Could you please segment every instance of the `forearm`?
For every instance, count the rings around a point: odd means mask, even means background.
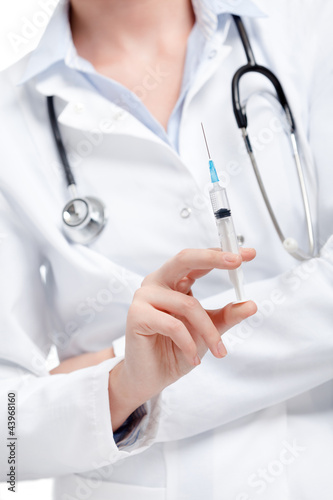
[[[112,347],[107,348],[97,352],[86,353],[76,356],[67,359],[63,361],[56,367],[49,371],[51,375],[59,374],[63,374],[70,373],[74,371],[96,365],[106,360],[114,357],[114,351]]]
[[[131,393],[130,386],[125,380],[122,361],[111,370],[109,376],[109,383],[108,387],[110,412],[112,417],[112,430],[116,431],[135,410],[145,402],[143,399],[139,399],[137,393]],[[64,374],[68,374],[81,369],[97,365],[102,362],[115,356],[113,348],[111,347],[100,351],[91,353],[86,353],[69,358],[63,361],[55,368],[50,371],[50,375]]]

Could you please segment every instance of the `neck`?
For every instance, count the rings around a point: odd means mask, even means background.
[[[89,47],[93,47],[94,55],[98,58],[98,48],[118,53],[127,53],[138,52],[138,46],[141,53],[157,51],[174,45],[175,41],[179,42],[182,38],[186,40],[194,22],[194,15],[191,0],[71,0],[71,25],[74,43],[80,53],[80,46],[84,52],[90,51],[92,57],[92,51]]]

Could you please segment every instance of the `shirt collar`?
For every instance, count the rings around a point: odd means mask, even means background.
[[[29,80],[45,71],[56,63],[62,61],[69,67],[84,71],[93,71],[93,66],[87,61],[79,57],[73,43],[68,17],[69,0],[60,0],[58,5],[36,49],[29,55],[29,59],[22,75],[17,85],[24,84]],[[197,22],[204,36],[208,39],[212,37],[218,26],[218,16],[222,14],[234,14],[249,17],[263,17],[267,15],[260,9],[256,5],[252,0],[192,0],[193,8],[195,12]]]
[[[69,67],[76,67],[79,59],[73,41],[68,18],[69,0],[60,0],[42,37],[38,45],[33,52],[29,55],[29,59],[22,75],[17,85],[20,85],[25,83],[57,63],[63,61]]]
[[[251,0],[192,0],[193,9],[195,10],[196,19],[206,39],[210,39],[218,27],[218,16],[224,14],[232,14],[247,17],[264,17],[267,15]]]

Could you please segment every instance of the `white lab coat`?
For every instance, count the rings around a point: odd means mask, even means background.
[[[307,162],[305,169],[321,256],[304,264],[297,263],[283,250],[265,208],[232,113],[230,87],[232,75],[245,59],[239,40],[232,28],[224,45],[217,45],[206,71],[200,73],[187,96],[180,129],[179,155],[130,115],[97,94],[81,81],[78,85],[55,74],[20,87],[11,85],[26,63],[25,59],[1,76],[1,218],[0,222],[1,330],[1,429],[6,429],[6,392],[17,391],[19,480],[56,476],[55,499],[191,499],[232,500],[331,499],[333,490],[333,333],[333,222],[331,123],[333,114],[330,16],[332,9],[326,1],[264,4],[270,18],[246,22],[257,60],[274,70],[283,84],[296,119],[302,150]],[[61,360],[86,351],[100,350],[124,335],[127,308],[143,277],[183,248],[218,246],[217,233],[207,196],[208,174],[200,121],[204,122],[211,149],[219,171],[226,180],[237,232],[245,237],[245,245],[257,248],[257,259],[244,266],[247,295],[259,304],[259,314],[224,335],[229,357],[219,361],[208,352],[201,365],[149,403],[137,441],[118,450],[112,436],[107,393],[108,373],[124,354],[116,343],[116,359],[66,375],[48,376],[44,363],[51,344],[56,343]],[[271,201],[286,233],[306,246],[302,204],[294,173],[288,162],[289,154],[280,154],[277,126],[261,100],[257,98],[251,118],[252,135]],[[45,95],[57,95],[59,121],[81,193],[100,197],[109,208],[109,223],[99,238],[88,247],[70,244],[62,233],[61,212],[67,197],[47,117]],[[194,292],[208,307],[219,307],[234,299],[226,273],[215,271],[195,285]],[[4,453],[6,436],[1,433],[0,480],[6,480],[7,457]],[[243,87],[246,95],[254,88],[269,89],[260,77],[249,79]],[[192,211],[184,218],[184,207]]]

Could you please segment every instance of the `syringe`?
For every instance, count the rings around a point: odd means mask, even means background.
[[[212,186],[209,192],[217,227],[222,251],[239,254],[239,249],[238,242],[231,213],[230,207],[227,196],[226,189],[219,184],[219,180],[213,160],[211,158],[204,129],[202,122],[201,124],[203,133],[207,149],[209,160],[209,166]],[[234,270],[229,270],[229,276],[236,293],[237,302],[246,302],[243,284],[243,272],[241,267]]]

